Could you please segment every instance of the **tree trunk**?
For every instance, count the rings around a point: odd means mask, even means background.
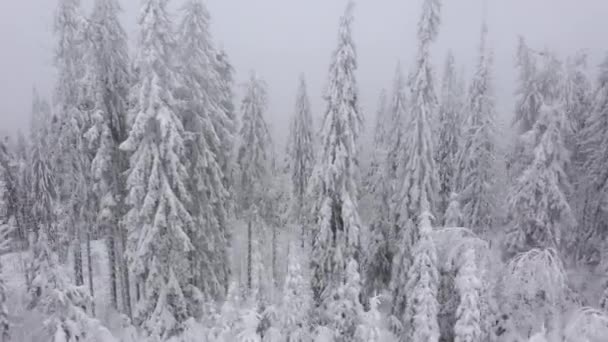
[[[75,236],[76,234],[75,245],[73,250],[74,258],[74,271],[75,283],[78,287],[84,284],[83,268],[82,261],[82,239],[80,229],[77,227],[75,227]]]
[[[86,243],[87,255],[88,282],[89,282],[89,290],[91,298],[91,312],[94,318],[95,314],[95,298],[94,294],[93,271],[92,262],[91,243],[91,239],[90,224],[87,233],[87,239]]]
[[[127,236],[126,238],[126,230],[120,225],[117,226],[118,232],[119,244],[119,248],[117,248],[118,264],[120,268],[121,277],[121,295],[123,303],[123,311],[132,319],[131,292],[130,281],[127,260],[125,257]],[[137,297],[139,300],[139,295]]]
[[[276,225],[272,224],[272,264],[273,286],[273,291],[274,293],[274,289],[278,288],[278,279],[277,254],[277,230]]]
[[[116,310],[118,310],[118,292],[117,285],[118,277],[117,273],[116,252],[116,245],[114,236],[116,233],[114,227],[108,229],[108,235],[106,241],[107,246],[109,263],[110,283],[110,291],[111,301],[112,307]]]
[[[252,219],[250,214],[249,223],[248,221],[247,244],[247,287],[250,292],[252,288]]]

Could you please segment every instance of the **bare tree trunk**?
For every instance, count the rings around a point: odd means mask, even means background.
[[[250,214],[248,225],[247,240],[247,287],[250,292],[252,288],[252,218]]]
[[[273,224],[272,227],[272,265],[273,287],[273,292],[278,286],[278,281],[279,275],[278,277],[277,256],[277,228],[275,224]]]
[[[91,231],[90,226],[87,230],[87,239],[86,243],[87,255],[88,282],[89,282],[89,290],[91,298],[91,312],[94,318],[95,314],[95,300],[94,291],[93,274],[91,246]]]
[[[108,254],[110,279],[110,291],[111,301],[112,307],[116,310],[118,310],[118,294],[117,283],[118,279],[116,257],[116,246],[115,237],[116,231],[115,227],[108,228],[108,235],[106,241]]]
[[[75,283],[78,287],[84,284],[83,268],[82,261],[82,242],[81,231],[78,227],[74,226],[75,232],[75,245],[73,250],[74,260],[74,271]]]
[[[123,303],[123,308],[124,312],[132,319],[132,309],[130,281],[127,260],[125,257],[127,236],[126,238],[126,231],[123,227],[119,225],[118,228],[119,232],[118,236],[120,241],[117,255],[118,259],[117,261],[119,265],[121,273],[121,292]],[[139,299],[139,292],[136,297]]]

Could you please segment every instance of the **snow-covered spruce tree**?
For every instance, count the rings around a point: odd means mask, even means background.
[[[598,79],[598,87],[591,101],[590,110],[580,137],[580,151],[584,157],[582,171],[584,175],[584,197],[585,201],[579,225],[580,230],[576,234],[575,245],[577,249],[578,258],[583,259],[586,254],[595,250],[601,250],[602,247],[597,245],[598,241],[603,241],[608,231],[607,218],[607,212],[605,206],[605,197],[608,192],[608,151],[603,147],[608,141],[608,57],[606,57],[600,67]]]
[[[346,282],[347,267],[350,262],[359,258],[359,236],[361,225],[357,209],[357,186],[358,166],[356,141],[359,135],[362,118],[358,102],[358,92],[355,74],[357,66],[357,57],[352,35],[352,27],[354,3],[350,0],[344,14],[340,20],[337,49],[333,53],[329,71],[328,84],[325,97],[327,106],[322,125],[320,154],[316,163],[312,181],[312,191],[314,200],[312,216],[313,220],[312,273],[311,285],[316,306],[323,315],[328,307],[333,305],[334,295]],[[350,305],[358,305],[358,296],[351,297],[357,302]],[[338,323],[329,318],[327,325]],[[352,338],[351,334],[343,338]]]
[[[126,121],[127,101],[129,82],[127,44],[127,37],[119,19],[121,8],[117,0],[97,0],[94,4],[89,23],[89,38],[92,43],[88,50],[89,66],[87,76],[88,99],[92,102],[93,112],[91,125],[85,136],[94,155],[91,164],[92,190],[98,195],[96,221],[106,238],[110,268],[110,291],[112,304],[115,309],[119,309],[119,296],[122,304],[120,310],[130,315],[131,311],[127,270],[124,256],[125,240],[124,227],[118,223],[124,213],[123,209],[124,184],[121,173],[126,170],[126,159],[119,150],[119,144],[126,139]]]
[[[463,141],[459,157],[459,183],[464,225],[480,235],[492,228],[495,214],[495,179],[496,149],[494,140],[495,132],[494,118],[495,114],[493,96],[491,72],[491,54],[486,47],[487,28],[485,22],[482,28],[479,60],[475,74],[471,84],[466,108],[467,110],[466,127],[463,134]]]
[[[452,192],[456,191],[456,181],[458,166],[459,147],[461,136],[461,130],[463,114],[463,101],[460,87],[458,81],[458,76],[455,69],[455,63],[453,54],[449,51],[445,64],[443,75],[439,113],[439,135],[437,148],[435,152],[439,181],[439,194],[437,206],[437,213],[443,217],[451,201],[451,196]],[[440,222],[445,224],[445,217]]]
[[[418,220],[420,213],[433,212],[438,190],[438,177],[435,163],[431,121],[437,108],[437,100],[433,82],[430,52],[430,45],[437,38],[439,25],[441,4],[439,0],[424,0],[421,18],[418,25],[418,55],[416,60],[415,71],[410,81],[412,89],[411,98],[411,117],[407,124],[402,145],[398,159],[398,182],[395,195],[395,216],[398,233],[396,239],[400,240],[397,262],[393,262],[392,280],[393,300],[392,314],[398,318],[403,317],[408,294],[405,284],[408,278],[409,270],[413,258],[412,249],[419,238]]]
[[[209,30],[209,15],[203,3],[197,0],[186,3],[184,16],[179,27],[180,65],[181,90],[183,97],[182,102],[184,127],[190,136],[187,146],[187,154],[190,190],[192,199],[190,211],[196,223],[193,230],[188,232],[194,246],[190,254],[190,283],[201,291],[206,298],[223,298],[227,292],[229,271],[227,215],[225,203],[228,199],[220,157],[224,159],[221,141],[214,125],[217,117],[226,115],[217,97],[220,90],[220,76],[214,66],[215,54]]]
[[[240,209],[247,223],[247,271],[247,290],[258,290],[252,286],[259,274],[255,273],[254,267],[260,267],[254,263],[253,257],[261,252],[256,248],[264,229],[260,219],[260,206],[264,204],[264,195],[268,189],[271,163],[271,139],[268,127],[264,119],[264,112],[267,106],[267,90],[264,82],[253,73],[250,77],[242,103],[241,108],[242,113],[240,135],[240,144],[237,155],[237,163],[239,167]]]
[[[139,306],[134,321],[151,336],[163,339],[178,333],[187,317],[186,304],[181,287],[185,281],[188,270],[187,254],[193,247],[187,232],[192,230],[194,221],[188,209],[192,198],[188,186],[188,172],[186,163],[185,132],[172,95],[174,81],[176,76],[172,67],[174,43],[171,34],[172,29],[164,0],[148,0],[143,3],[139,20],[140,30],[137,53],[135,59],[135,72],[138,77],[132,91],[133,105],[131,113],[133,123],[126,141],[121,144],[120,148],[131,153],[127,182],[128,195],[126,199],[129,209],[126,219],[129,234],[127,251],[131,270],[136,276]]]
[[[402,318],[402,323],[405,329],[401,334],[400,341],[425,342],[437,342],[440,335],[437,317],[439,309],[439,305],[437,301],[437,295],[439,283],[439,277],[437,265],[436,248],[431,236],[432,230],[430,213],[426,212],[421,215],[419,222],[419,238],[416,243],[412,254],[414,258],[408,273],[407,282],[405,285],[405,290],[408,295],[407,302]]]
[[[84,277],[81,247],[84,241],[85,228],[90,229],[93,199],[90,187],[90,166],[91,158],[83,136],[90,124],[88,94],[84,93],[86,67],[90,65],[86,51],[91,46],[87,40],[89,27],[81,11],[80,0],[61,0],[58,5],[54,27],[58,45],[55,54],[55,62],[58,74],[55,97],[57,120],[56,154],[54,158],[54,168],[57,172],[58,220],[57,229],[61,239],[60,260],[64,261],[67,256],[67,246],[71,244],[74,260],[74,278],[78,286],[84,283]]]
[[[292,207],[291,212],[298,225],[302,225],[301,237],[303,246],[306,234],[305,229],[305,220],[302,216],[305,205],[305,198],[314,163],[314,140],[313,123],[309,99],[307,93],[306,82],[303,73],[300,78],[296,101],[296,106],[294,115],[291,121],[289,141],[287,147],[287,167],[290,173],[292,186]]]
[[[389,285],[390,281],[392,254],[390,249],[392,244],[390,236],[392,228],[390,218],[390,183],[388,151],[389,147],[388,143],[390,138],[389,133],[392,129],[390,125],[392,121],[386,106],[386,92],[382,90],[377,113],[374,136],[374,147],[372,159],[365,186],[372,202],[372,207],[369,239],[368,254],[365,267],[367,271],[365,277],[365,291],[367,296],[372,296],[375,292],[383,290]]]
[[[456,314],[457,320],[454,328],[455,338],[454,342],[481,342],[483,339],[481,328],[481,322],[480,297],[481,285],[476,264],[475,250],[470,247],[463,255],[463,263],[460,268],[455,282],[460,298],[460,302]]]
[[[391,129],[387,131],[388,136],[386,140],[387,148],[387,171],[389,179],[391,183],[396,181],[396,174],[398,166],[398,161],[402,151],[404,135],[404,130],[409,118],[408,103],[408,98],[407,96],[408,90],[407,80],[404,74],[400,63],[398,63],[396,68],[393,82],[388,110],[388,118],[389,124],[386,125]]]
[[[516,66],[519,72],[517,89],[515,94],[516,98],[515,117],[513,123],[516,127],[517,137],[514,148],[509,158],[508,165],[509,178],[513,182],[520,176],[524,169],[531,161],[531,151],[528,143],[522,139],[522,135],[531,130],[538,119],[542,98],[538,84],[537,75],[538,71],[536,55],[525,42],[524,38],[520,36],[519,38],[516,59]]]
[[[233,180],[234,156],[234,148],[236,143],[237,127],[237,117],[235,106],[233,102],[234,69],[229,60],[228,56],[224,50],[220,49],[216,51],[214,62],[214,66],[220,77],[219,90],[216,95],[221,109],[213,121],[214,126],[220,140],[221,144],[218,154],[218,161],[222,168],[225,186],[228,190],[232,190],[231,185],[236,182]],[[233,206],[232,201],[228,201],[226,207],[230,210]],[[229,193],[234,197],[234,190]]]
[[[532,131],[528,132],[532,140],[537,142],[534,151],[534,158],[532,162],[518,179],[508,198],[509,207],[508,211],[514,225],[507,243],[510,252],[524,251],[534,247],[547,248],[558,248],[563,234],[575,226],[575,218],[565,194],[569,184],[564,168],[567,155],[563,140],[564,110],[562,104],[549,102],[542,105],[538,119]]]

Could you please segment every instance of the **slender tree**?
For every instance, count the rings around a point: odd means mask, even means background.
[[[290,131],[290,135],[287,150],[287,165],[291,176],[293,201],[292,206],[292,212],[298,223],[302,226],[301,237],[303,245],[306,234],[302,209],[305,207],[305,200],[309,182],[314,164],[314,142],[313,123],[309,99],[307,93],[306,82],[303,74],[300,78],[296,101],[296,109],[291,122]]]
[[[135,64],[136,82],[133,88],[132,126],[127,140],[121,144],[120,148],[131,153],[127,183],[128,195],[126,201],[130,209],[125,220],[129,228],[128,255],[132,272],[137,276],[137,282],[139,307],[136,316],[136,322],[151,336],[166,338],[178,333],[187,317],[186,304],[182,290],[188,270],[187,253],[192,250],[192,242],[187,232],[192,230],[194,221],[188,209],[192,199],[188,186],[188,172],[186,163],[185,132],[180,118],[176,112],[175,100],[172,95],[173,83],[176,78],[172,65],[175,45],[171,34],[172,30],[165,0],[146,0],[143,5],[139,20],[140,30]]]
[[[460,194],[462,201],[464,225],[479,234],[486,232],[493,227],[495,211],[495,181],[496,149],[494,139],[495,133],[494,114],[494,105],[491,81],[491,54],[487,51],[485,42],[487,31],[485,21],[482,28],[479,60],[476,72],[470,87],[467,109],[468,113],[460,158]]]
[[[373,203],[373,208],[370,230],[369,252],[366,265],[366,279],[365,290],[368,295],[373,295],[375,291],[380,291],[389,285],[392,259],[391,244],[390,200],[390,178],[388,153],[390,137],[388,132],[392,130],[390,125],[392,121],[386,106],[386,93],[383,89],[381,93],[377,115],[374,136],[374,148],[372,161],[365,185]]]
[[[256,225],[262,222],[260,212],[265,201],[264,194],[268,190],[271,162],[271,140],[269,131],[263,116],[267,105],[267,92],[265,83],[252,72],[241,107],[242,113],[240,134],[241,144],[238,149],[237,160],[240,170],[240,177],[239,181],[241,196],[240,207],[247,221],[247,286],[249,290],[254,289],[253,283],[259,275],[253,268],[261,266],[253,264],[254,255],[259,255],[258,244],[264,228]]]
[[[439,194],[437,211],[442,217],[450,203],[451,194],[456,190],[456,184],[459,148],[461,136],[461,130],[463,114],[463,102],[455,68],[455,63],[453,54],[449,52],[445,63],[441,93],[441,99],[439,109],[439,133],[438,144],[435,158],[437,165],[439,181]]]

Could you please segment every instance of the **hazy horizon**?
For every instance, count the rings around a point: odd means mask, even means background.
[[[225,48],[236,70],[237,85],[242,83],[253,69],[266,80],[269,90],[269,109],[266,117],[280,146],[286,134],[286,127],[293,112],[298,76],[302,73],[306,74],[315,120],[325,111],[322,97],[330,56],[336,44],[338,22],[346,1],[311,0],[306,2],[279,0],[240,1],[236,0],[206,0],[212,21],[211,31],[214,39]],[[589,52],[589,69],[592,75],[596,74],[596,67],[605,50],[602,45],[608,24],[604,19],[608,14],[608,1],[587,0],[584,4],[567,0],[538,0],[533,3],[524,0],[498,1],[488,0],[487,12],[489,44],[494,53],[493,77],[498,114],[501,121],[511,117],[515,76],[514,59],[517,37],[522,34],[533,48],[550,48],[564,58],[583,48]],[[0,114],[5,125],[1,130],[11,135],[18,129],[27,129],[30,111],[32,87],[36,86],[42,94],[50,98],[54,84],[53,50],[55,45],[52,27],[56,1],[23,0],[18,2],[6,1],[0,3],[0,43],[3,49],[0,59],[0,90],[4,96],[0,106]],[[361,0],[356,2],[354,29],[354,38],[359,54],[358,82],[367,131],[372,127],[378,96],[382,88],[390,89],[396,64],[400,59],[405,70],[409,69],[416,50],[416,29],[422,0]],[[473,0],[460,3],[450,2],[443,5],[439,39],[433,50],[435,74],[439,83],[447,50],[451,49],[456,57],[456,63],[465,67],[467,81],[471,78],[471,66],[475,63],[483,9],[483,0]],[[137,18],[140,1],[121,1],[124,11],[122,19],[130,40],[133,44],[137,36]],[[181,0],[172,0],[174,24],[179,22]]]

